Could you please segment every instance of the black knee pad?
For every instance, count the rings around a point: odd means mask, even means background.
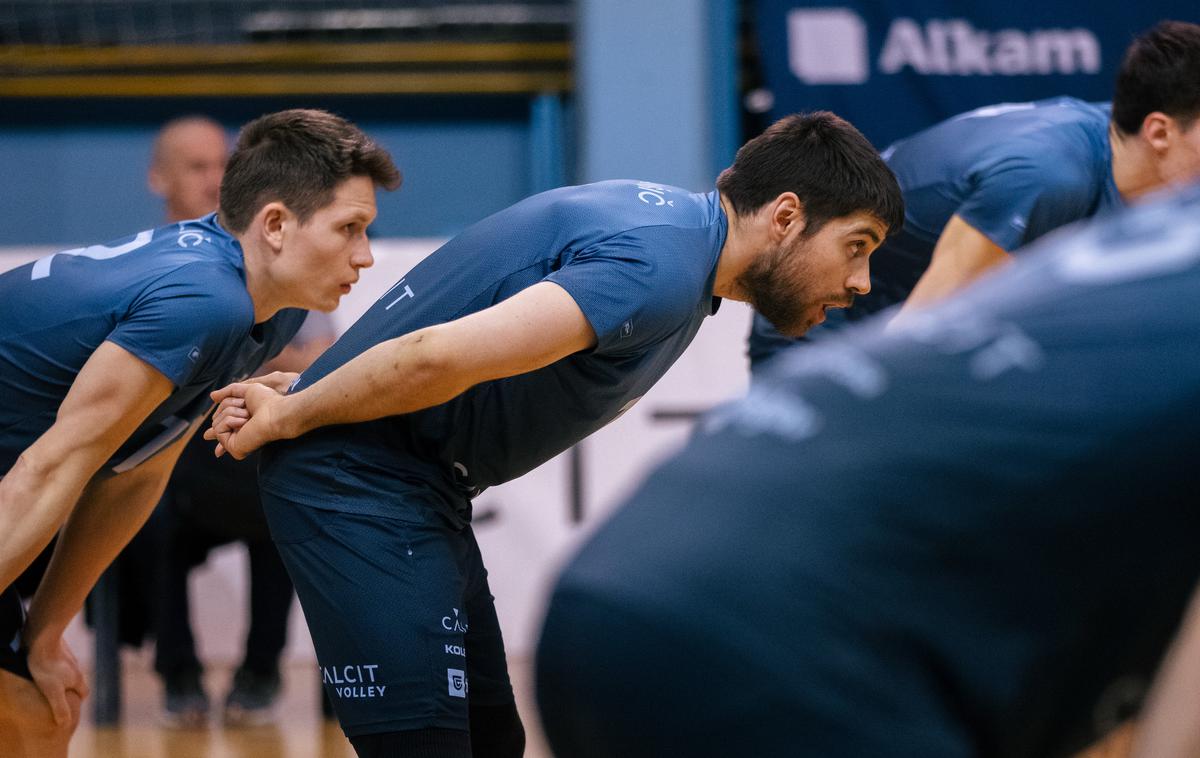
[[[349,738],[359,758],[471,758],[471,740],[467,731],[437,728],[422,729],[362,735]]]
[[[469,709],[470,729],[470,738],[473,758],[520,758],[524,755],[525,741],[525,733],[514,702],[497,706],[471,705]]]

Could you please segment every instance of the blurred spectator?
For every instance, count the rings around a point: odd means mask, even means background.
[[[152,192],[164,199],[166,207],[166,222],[175,222],[198,217],[217,210],[220,185],[229,151],[225,130],[216,122],[204,116],[186,116],[169,121],[160,131],[155,140],[150,168],[148,174],[148,185]]]

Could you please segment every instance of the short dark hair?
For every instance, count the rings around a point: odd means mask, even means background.
[[[1139,132],[1147,115],[1157,110],[1177,120],[1187,130],[1200,114],[1200,25],[1178,21],[1162,21],[1135,39],[1126,52],[1116,80],[1112,105],[1112,121],[1123,134],[1131,135]]]
[[[220,188],[220,220],[227,228],[235,233],[244,231],[258,211],[267,203],[280,201],[304,223],[318,210],[331,202],[337,185],[354,176],[369,176],[377,187],[393,190],[400,186],[401,176],[389,153],[349,121],[326,111],[310,109],[291,109],[265,115],[245,125],[240,132],[236,147],[228,162]]]
[[[803,204],[806,218],[805,235],[814,234],[828,221],[862,211],[873,214],[886,224],[889,234],[900,229],[904,218],[903,196],[895,176],[872,145],[853,125],[830,112],[821,111],[789,115],[771,125],[765,132],[749,141],[739,149],[732,165],[720,174],[716,185],[739,215],[752,214],[784,192],[794,192]]]

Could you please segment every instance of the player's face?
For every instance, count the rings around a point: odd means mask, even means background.
[[[198,124],[181,128],[178,134],[173,135],[159,171],[170,220],[174,221],[195,218],[217,210],[219,201],[219,190],[228,155],[224,132],[214,126]]]
[[[866,294],[870,289],[868,258],[885,237],[885,225],[871,214],[861,212],[831,220],[813,235],[805,236],[801,230],[785,239],[775,248],[764,252],[739,278],[740,287],[747,295],[751,304],[781,332],[791,336],[800,336],[824,320],[827,308],[848,307],[856,294]]]
[[[372,265],[374,261],[366,231],[376,216],[375,186],[369,177],[355,176],[346,180],[336,188],[333,201],[315,212],[306,223],[295,228],[288,246],[289,269],[293,275],[289,278],[308,308],[327,312],[336,308],[342,296],[349,293],[361,270]]]

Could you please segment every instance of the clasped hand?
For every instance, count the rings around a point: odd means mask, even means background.
[[[297,376],[293,373],[275,372],[264,376],[232,384],[211,393],[212,400],[218,404],[212,416],[210,428],[205,431],[204,438],[218,443],[215,452],[217,458],[227,453],[240,460],[269,442],[280,438],[275,418],[275,408]]]

